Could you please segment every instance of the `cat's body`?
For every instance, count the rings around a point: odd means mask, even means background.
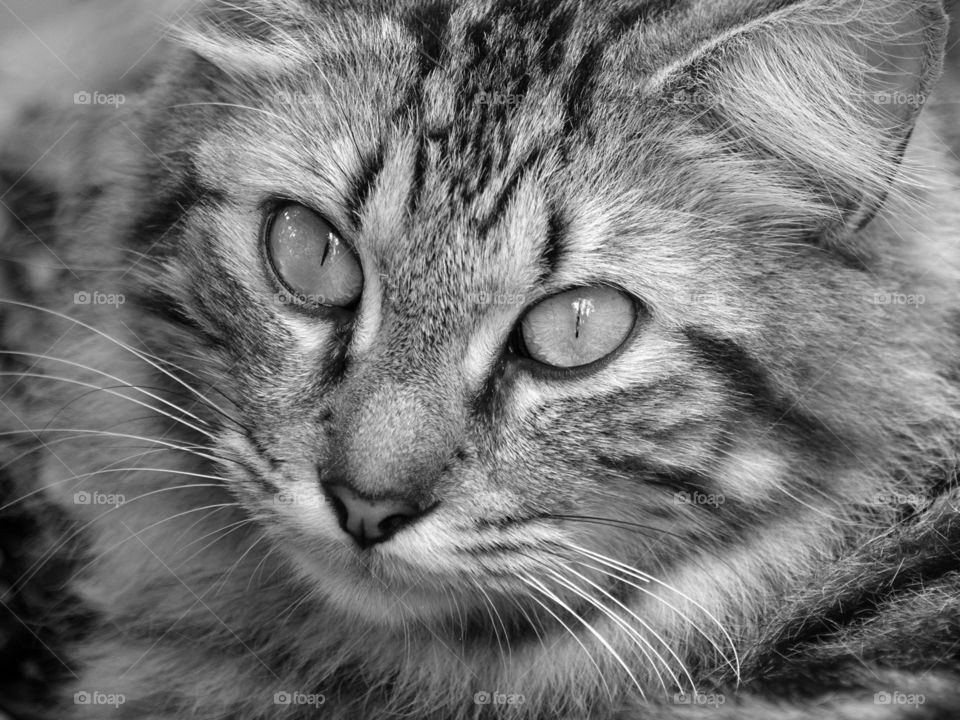
[[[9,381],[0,408],[4,471],[20,496],[35,490],[77,523],[49,555],[75,558],[61,613],[87,613],[81,636],[56,648],[66,666],[54,718],[437,718],[839,718],[952,717],[960,711],[960,500],[955,471],[960,433],[960,183],[955,104],[936,92],[946,24],[938,2],[508,3],[318,3],[260,0],[203,13],[136,109],[82,113],[61,182],[69,186],[47,246],[17,244],[2,332]],[[548,370],[513,347],[511,329],[534,303],[571,288],[610,287],[635,301],[636,321],[622,345],[580,371]],[[317,212],[346,238],[364,272],[360,305],[308,312],[284,299],[269,239],[277,208],[293,203]],[[345,485],[372,502],[400,496],[424,514],[387,541],[360,549],[348,534],[338,493]],[[22,269],[54,256],[71,268],[54,274]]]

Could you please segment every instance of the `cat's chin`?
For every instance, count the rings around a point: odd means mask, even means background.
[[[388,564],[379,559],[362,558],[358,553],[339,553],[336,558],[306,552],[301,549],[287,547],[287,553],[295,570],[331,608],[351,620],[400,629],[412,621],[433,624],[441,624],[459,610],[450,593],[442,590],[437,580],[428,580],[414,567],[401,571],[394,560]],[[457,602],[462,609],[464,600],[458,597]]]

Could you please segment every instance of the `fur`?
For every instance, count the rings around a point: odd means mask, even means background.
[[[49,558],[69,558],[68,601],[47,612],[46,623],[81,607],[90,625],[55,648],[65,667],[48,712],[56,718],[437,718],[949,718],[960,701],[960,610],[957,606],[960,257],[955,75],[941,81],[948,22],[940,2],[825,0],[432,3],[249,0],[208,4],[178,24],[178,43],[132,87],[129,105],[40,112],[44,123],[8,130],[2,156],[11,199],[24,178],[52,177],[59,205],[38,233],[21,220],[5,236],[9,260],[2,343],[8,363],[0,419],[12,503],[32,492],[73,522],[12,585],[25,588]],[[324,214],[356,249],[364,269],[364,296],[355,321],[301,313],[279,302],[260,242],[265,214],[278,200],[296,200]],[[589,372],[554,373],[504,353],[512,328],[535,300],[581,285],[614,285],[638,300],[639,322],[624,347]],[[358,552],[341,530],[317,483],[346,473],[371,496],[401,489],[437,507],[386,544]],[[31,169],[29,149],[52,139],[74,121],[67,143]],[[76,692],[123,695],[118,707],[75,703]],[[275,703],[277,692],[324,697],[322,706]],[[523,294],[524,304],[478,304],[482,293]],[[123,304],[76,304],[76,292],[123,297]],[[125,500],[109,506],[76,502],[81,492]],[[485,691],[515,702],[478,704]]]

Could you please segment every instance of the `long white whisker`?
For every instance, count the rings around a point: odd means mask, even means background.
[[[178,563],[177,567],[181,567],[192,561],[195,557],[208,549],[231,533],[242,527],[252,525],[255,521],[251,518],[247,517],[205,534],[199,538],[195,539],[180,549],[186,549],[212,535],[224,533],[195,552],[189,557]],[[233,505],[239,506],[237,503]]]
[[[708,641],[717,652],[719,656],[724,658],[727,665],[736,670],[727,658],[725,652],[712,636],[705,631],[699,624],[688,615],[667,600],[646,588],[626,578],[621,574],[615,574],[604,568],[575,559],[576,563],[594,571],[602,573],[643,593],[671,610]],[[686,669],[681,662],[682,668]]]
[[[544,651],[547,650],[543,636],[540,631],[543,629],[542,623],[538,623],[532,618],[523,605],[517,598],[511,597],[510,599],[517,608],[534,632]]]
[[[221,587],[225,587],[230,576],[240,565],[247,555],[253,551],[261,541],[265,539],[265,535],[259,535],[251,544],[246,551],[239,556],[231,565],[227,572],[223,575],[218,583]]]
[[[93,368],[84,364],[44,354],[6,350],[0,350],[0,355],[21,356],[61,363],[113,380],[123,386],[131,388],[180,412],[194,420],[205,425],[211,424],[202,418],[140,386],[135,385],[124,379],[101,370]]]
[[[40,433],[61,432],[77,433],[78,437],[85,435],[94,435],[137,440],[158,444],[171,449],[184,451],[199,457],[221,464],[229,463],[230,461],[224,458],[206,454],[195,450],[156,438],[150,438],[131,434],[109,431],[78,428],[52,428],[32,429],[28,428],[23,430],[7,431],[0,432],[0,437],[4,436],[28,434],[36,436]]]
[[[70,378],[42,373],[24,372],[0,372],[0,377],[10,376],[21,377],[29,377],[71,384],[87,388],[93,391],[106,393],[141,406],[166,417],[208,437],[212,440],[217,439],[214,434],[168,412],[135,398],[130,397],[114,388],[98,386],[94,384]],[[128,385],[121,385],[117,387],[131,387]]]
[[[676,588],[669,585],[650,575],[630,566],[569,542],[567,546],[589,557],[595,561],[615,568],[626,574],[642,580],[655,583],[668,590],[675,593],[700,610],[711,620],[715,623],[727,640],[734,655],[734,664],[731,664],[725,653],[720,654],[735,673],[739,683],[740,673],[740,662],[735,643],[723,624],[704,606]]]
[[[91,331],[146,362],[194,395],[203,403],[226,415],[225,412],[191,385],[164,368],[158,363],[150,359],[146,354],[92,326],[68,315],[40,306],[4,298],[0,298],[0,304],[6,304],[46,313]]]
[[[590,662],[596,669],[598,676],[604,687],[609,697],[613,698],[614,694],[611,689],[605,678],[602,670],[590,651],[573,630],[554,612],[534,594],[532,593],[528,596],[541,607],[559,623],[582,649]],[[542,593],[543,591],[522,575],[520,579],[532,589]],[[573,614],[576,618],[584,622],[576,613]]]
[[[223,478],[213,475],[166,468],[157,468],[136,466],[117,468],[112,468],[108,466],[100,469],[63,478],[44,485],[0,507],[1,512],[35,494],[63,484],[67,482],[113,473],[132,472],[152,472],[193,477],[202,479],[223,480]],[[132,459],[129,457],[122,460]]]
[[[186,515],[205,510],[221,509],[229,507],[240,507],[238,503],[234,502],[228,503],[220,503],[202,506],[189,509],[164,518],[136,531],[131,535],[120,540],[108,547],[104,549],[94,558],[75,570],[74,572],[64,585],[64,587],[77,576],[83,573],[84,570],[94,564],[104,555],[115,550],[130,540],[138,536],[142,533],[160,525]],[[191,486],[180,486],[166,489],[181,489],[187,487],[203,487],[203,485],[193,485]]]
[[[627,674],[639,692],[642,698],[646,700],[646,695],[641,685],[629,667],[620,655],[600,633],[589,623],[577,613],[558,596],[537,580],[529,576],[521,575],[528,582],[535,583],[540,591],[578,619],[584,626],[604,647],[623,669]]]
[[[484,607],[490,619],[492,628],[493,628],[502,660],[507,660],[508,666],[512,665],[512,650],[509,638],[509,633],[503,620],[493,601],[485,590],[479,583],[474,581],[472,584],[481,594],[484,601]],[[503,631],[505,640],[507,644],[507,654],[505,654],[496,622],[493,615],[494,613]]]
[[[637,614],[607,591],[584,575],[565,564],[564,568],[586,582],[592,587],[625,611],[648,631],[667,651],[682,669],[688,680],[692,689],[696,690],[694,681],[682,660],[662,636]],[[654,648],[647,638],[642,640],[649,645],[650,649],[667,670],[676,686],[682,688],[679,678],[673,671],[668,663]]]
[[[251,584],[254,578],[271,556],[276,549],[276,545],[270,545],[267,553],[263,557],[251,573],[246,588],[248,592],[251,588]],[[273,572],[277,572],[277,567],[275,567]],[[261,573],[261,583],[263,578]]]
[[[123,506],[137,500],[164,492],[183,489],[203,487],[209,487],[224,488],[221,484],[206,483],[181,486],[172,486],[158,489],[124,501],[123,505],[115,505],[82,525],[69,534],[58,544],[35,561],[33,565],[28,569],[27,573],[9,587],[7,594],[29,582],[49,558],[53,557],[63,549],[66,545],[83,532],[106,516]]]
[[[670,668],[662,657],[653,648],[650,642],[620,616],[611,609],[570,580],[554,570],[547,568],[547,572],[556,582],[570,590],[606,616],[627,633],[634,641],[634,645],[642,654],[650,667],[656,674],[666,697],[668,690],[659,669],[647,649],[651,650],[664,667]]]
[[[46,450],[51,445],[77,439],[84,436],[68,436],[53,440],[41,445],[36,446],[22,452],[2,465],[0,465],[0,472],[19,460],[35,452]],[[41,493],[48,489],[73,479],[72,477],[61,481],[57,481],[48,485],[38,487],[13,500],[9,501],[6,505],[0,507],[0,512],[28,499],[33,496]],[[144,455],[150,452],[164,452],[164,449],[156,449],[136,454],[119,459],[105,466],[105,470],[117,462],[125,462]]]

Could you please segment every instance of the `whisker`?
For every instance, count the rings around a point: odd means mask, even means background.
[[[543,628],[542,622],[538,623],[532,618],[518,598],[510,596],[510,599],[530,626],[540,643],[542,648],[546,652],[547,650],[542,632]]]
[[[665,639],[637,614],[607,591],[587,577],[565,564],[564,568],[586,582],[625,611],[645,628],[656,640],[660,642],[681,668],[690,684],[692,689],[696,691],[694,679],[682,660]],[[663,664],[677,687],[682,687],[679,678],[672,670],[669,665],[650,644],[651,650]]]
[[[590,594],[577,585],[570,579],[547,567],[548,574],[552,576],[554,580],[574,593],[609,618],[629,635],[636,647],[644,656],[649,666],[656,674],[666,696],[669,692],[660,672],[646,648],[649,648],[661,663],[673,674],[665,660],[655,650],[649,640],[645,638],[634,628],[629,625],[623,618]],[[674,674],[674,681],[679,686],[678,680]]]
[[[565,520],[573,522],[579,522],[602,525],[631,530],[648,534],[653,537],[658,537],[664,535],[669,535],[686,540],[684,535],[676,533],[657,527],[642,524],[630,521],[604,517],[567,514],[548,513],[536,516],[540,518]]]
[[[160,389],[135,385],[121,378],[101,370],[93,368],[84,364],[44,354],[6,350],[0,350],[0,355],[29,357],[35,359],[40,359],[69,365],[106,378],[142,393],[186,415],[199,423],[209,425],[209,422],[181,407],[149,391],[149,389]]]
[[[543,594],[579,620],[590,633],[597,639],[624,670],[631,679],[643,699],[647,699],[643,689],[623,659],[609,643],[594,627],[571,608],[565,602],[536,579],[521,573],[520,578],[525,582],[531,583]]]
[[[157,363],[195,379],[202,387],[216,393],[236,409],[240,409],[237,401],[224,391],[215,383],[193,372],[169,358],[165,358],[141,349],[140,351]],[[205,406],[242,430],[248,429],[239,420],[214,404],[208,403]],[[208,362],[209,358],[184,354],[183,355],[202,363]],[[182,391],[176,394],[181,397],[187,395]]]
[[[481,595],[483,599],[483,606],[490,620],[498,646],[500,653],[501,661],[505,668],[512,666],[512,649],[509,642],[509,633],[500,615],[485,589],[477,582],[471,579],[471,584]],[[504,633],[504,637],[507,643],[508,654],[504,654],[504,649],[493,613],[496,613],[497,618]]]
[[[213,535],[227,531],[195,552],[189,557],[177,564],[177,568],[182,567],[193,560],[193,559],[236,530],[244,526],[250,525],[255,522],[252,518],[246,517],[242,519],[205,534],[199,538],[195,539],[180,549],[185,549]],[[239,504],[234,503],[233,506],[239,507]]]
[[[0,513],[33,495],[68,482],[112,473],[125,472],[155,472],[187,476],[203,479],[224,480],[218,476],[165,468],[155,468],[135,466],[131,467],[113,468],[107,467],[100,469],[67,477],[42,486],[0,507]],[[136,457],[144,455],[144,453],[130,457]],[[123,458],[124,461],[132,458]]]
[[[20,460],[34,453],[49,449],[49,447],[60,443],[80,439],[84,435],[72,435],[50,440],[40,445],[31,447],[21,452],[0,466],[0,471],[5,470]],[[43,491],[44,487],[40,487],[29,492],[28,493],[0,509],[2,510],[8,507]],[[140,457],[148,453],[140,453],[116,460],[104,467],[109,468],[113,463],[126,461],[136,457]],[[164,452],[165,450],[161,448],[148,451],[151,452]],[[126,421],[122,423],[117,423],[108,427],[114,427],[118,425],[126,424]]]
[[[4,596],[9,595],[30,582],[45,562],[60,552],[65,546],[90,527],[121,507],[137,500],[163,492],[198,487],[209,487],[224,488],[221,484],[206,483],[181,486],[174,486],[162,488],[143,494],[125,502],[121,505],[115,505],[82,525],[69,534],[61,542],[37,559],[20,579],[11,584]]]
[[[578,564],[592,570],[606,575],[611,578],[623,583],[645,594],[672,611],[705,638],[716,651],[720,657],[726,658],[724,651],[712,636],[707,633],[701,626],[688,615],[671,603],[648,589],[626,578],[621,574],[615,574],[606,569],[578,560],[574,560]],[[728,660],[726,664],[735,670]]]
[[[235,502],[214,504],[192,508],[164,518],[138,530],[127,537],[123,538],[112,545],[104,549],[96,556],[75,570],[60,588],[64,589],[88,568],[100,560],[105,554],[115,550],[130,540],[138,536],[142,533],[167,522],[192,513],[207,510],[231,507],[241,507]],[[204,487],[204,485],[190,485],[165,488],[163,490],[171,490],[189,488]],[[104,513],[90,522],[95,522],[108,513]],[[91,523],[87,523],[81,530],[85,529]],[[115,506],[111,511],[116,509],[121,506]]]
[[[259,535],[251,544],[246,551],[239,556],[231,565],[227,572],[223,575],[217,584],[221,586],[221,590],[226,584],[232,574],[240,565],[247,555],[251,553],[256,548],[259,543],[265,539],[265,535]]]
[[[152,438],[136,435],[111,431],[76,428],[50,428],[34,429],[28,428],[23,430],[1,431],[0,437],[4,436],[30,434],[38,438],[40,433],[65,432],[77,433],[77,439],[84,435],[95,435],[99,436],[123,438],[155,443],[174,450],[184,451],[199,457],[221,464],[232,463],[229,459],[200,452],[187,446],[182,446],[157,438]]]
[[[148,403],[118,392],[118,388],[131,386],[123,385],[112,387],[102,387],[82,381],[55,375],[29,372],[10,372],[0,371],[0,377],[14,376],[22,378],[29,377],[67,383],[87,388],[94,392],[103,392],[127,400],[173,420],[197,432],[206,436],[212,440],[216,440],[216,435],[168,412],[153,406]],[[47,422],[52,422],[67,406],[63,407]]]
[[[255,575],[259,572],[276,549],[276,545],[270,545],[269,550],[260,561],[251,573],[246,589],[249,592],[251,588],[251,584]],[[273,572],[276,572],[280,565],[276,565]],[[261,582],[263,581],[262,574],[261,576]]]
[[[567,543],[566,546],[600,563],[614,568],[625,574],[648,582],[652,582],[678,595],[695,607],[699,609],[711,620],[715,623],[729,644],[734,656],[734,664],[729,659],[724,652],[720,654],[735,673],[739,683],[740,673],[740,662],[735,643],[723,624],[703,605],[679,590],[644,572],[620,562],[572,543]]]
[[[51,309],[36,305],[4,298],[0,298],[0,304],[5,304],[46,313],[91,331],[146,362],[178,384],[182,386],[204,404],[223,413],[222,409],[188,383],[167,370],[158,363],[150,359],[146,354],[94,327],[84,322],[65,314]]]

